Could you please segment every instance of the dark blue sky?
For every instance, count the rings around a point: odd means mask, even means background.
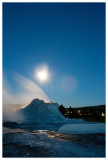
[[[33,73],[36,66],[40,63],[46,63],[49,67],[50,71],[53,73],[53,77],[50,83],[43,85],[37,84],[43,89],[50,99],[56,101],[60,104],[64,104],[66,107],[73,106],[83,106],[92,105],[105,104],[105,3],[3,3],[3,69],[8,78],[9,83],[13,84],[12,77],[12,72],[18,73],[33,80]],[[75,77],[74,78],[76,82],[76,86],[74,90],[70,91],[65,90],[62,85],[62,80],[67,76]],[[15,84],[13,89],[17,88]]]

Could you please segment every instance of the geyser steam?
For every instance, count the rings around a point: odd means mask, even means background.
[[[5,121],[9,120],[7,121],[12,121],[21,122],[24,118],[22,114],[21,116],[21,114],[17,112],[16,114],[15,110],[17,110],[15,109],[17,106],[17,109],[25,107],[27,105],[35,98],[38,98],[45,101],[45,102],[49,101],[49,99],[42,89],[36,84],[31,80],[28,80],[30,79],[24,77],[24,76],[17,74],[15,74],[15,79],[18,81],[16,81],[19,88],[20,88],[20,92],[15,92],[17,93],[13,95],[11,92],[11,88],[8,83],[8,81],[7,83],[4,77],[3,82],[4,80],[3,87],[3,120]]]

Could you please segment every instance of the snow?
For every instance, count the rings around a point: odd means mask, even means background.
[[[85,135],[83,137],[79,135],[79,136],[72,135],[61,133],[42,130],[38,131],[30,131],[18,129],[9,129],[11,130],[5,129],[3,139],[3,146],[4,156],[17,157],[38,157],[36,156],[45,157],[72,157],[70,158],[75,157],[105,157],[105,146],[103,145],[104,143],[104,135]],[[40,150],[37,154],[37,149],[39,149],[40,147]],[[103,138],[101,141],[100,138]],[[98,136],[98,140],[97,142],[97,138]],[[45,153],[44,151],[46,151],[46,155]]]
[[[20,123],[6,122],[7,126],[11,125],[11,128],[4,128],[3,135],[3,156],[6,157],[93,157],[105,157],[105,124],[103,123],[98,123],[88,122],[82,119],[69,119],[63,116],[59,110],[58,108],[58,104],[56,103],[46,103],[43,101],[38,99],[34,99],[29,105],[22,109],[17,110],[15,113],[18,113],[18,115],[23,115],[24,117],[23,121]]]
[[[58,132],[60,132],[72,134],[81,134],[96,133],[105,133],[105,124],[103,123],[99,123],[93,124],[95,123],[91,124],[69,124],[63,125],[63,126],[59,128]]]
[[[42,124],[47,124],[51,123],[56,124],[61,123],[65,124],[70,123],[74,124],[81,123],[90,123],[82,119],[71,119],[64,117],[62,113],[60,112],[58,108],[58,104],[54,102],[53,103],[49,102],[50,103],[45,103],[43,100],[35,99],[33,100],[32,100],[30,104],[24,108],[22,109],[17,110],[15,113],[17,113],[22,116],[23,114],[23,119],[21,123],[21,120],[19,120],[20,123],[29,124],[37,123]],[[20,115],[19,118],[20,119]]]
[[[58,104],[56,103],[46,103],[42,100],[36,99],[34,99],[30,104],[23,109],[18,110],[17,112],[23,114],[25,119],[24,122],[29,123],[34,123],[32,122],[39,123],[58,123],[66,121],[66,119],[59,110],[58,108]]]
[[[35,99],[31,101],[31,102],[29,105],[22,109],[17,110],[15,113],[18,113],[18,115],[23,115],[24,117],[23,121],[20,124],[22,125],[17,125],[18,128],[36,129],[38,130],[41,129],[48,130],[52,130],[65,133],[76,134],[94,133],[105,133],[105,124],[99,123],[88,122],[82,119],[75,119],[77,118],[71,119],[67,118],[62,115],[58,108],[58,104],[54,102],[53,103],[49,102],[50,103],[45,103],[43,100]],[[19,117],[20,119],[20,116]]]

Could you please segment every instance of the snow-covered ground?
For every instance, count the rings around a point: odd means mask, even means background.
[[[37,130],[31,131],[30,131],[19,129],[9,129],[5,128],[4,130],[3,143],[3,157],[105,157],[105,142],[104,138],[105,138],[104,134],[89,134],[77,135],[67,134],[51,131],[44,130],[40,130],[36,131]]]
[[[98,123],[88,122],[82,119],[69,119],[64,117],[61,113],[58,108],[58,104],[56,103],[46,103],[43,101],[38,99],[34,99],[28,106],[15,112],[15,114],[22,115],[24,116],[24,120],[20,121],[20,115],[19,117],[19,121],[20,123],[9,122],[5,122],[4,125],[5,127],[7,126],[8,128],[4,128],[3,135],[3,157],[96,157],[105,157],[105,124],[103,123]]]
[[[60,124],[45,124],[19,125],[19,129],[13,128],[5,128],[4,126],[3,137],[3,157],[93,157],[105,157],[105,124],[101,123],[95,124],[97,123],[85,123],[79,119],[74,119],[73,122],[75,124],[64,124],[66,125]]]
[[[60,132],[72,134],[81,134],[96,133],[104,133],[105,135],[105,124],[103,123],[96,123],[92,124],[67,124],[60,127],[58,131]]]

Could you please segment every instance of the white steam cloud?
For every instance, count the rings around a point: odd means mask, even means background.
[[[9,83],[7,86],[7,83],[4,77],[3,90],[3,120],[6,121],[13,121],[20,122],[24,119],[23,115],[22,115],[19,113],[14,111],[20,108],[23,108],[29,104],[34,98],[38,98],[45,101],[46,102],[50,101],[49,99],[42,89],[36,84],[31,80],[27,78],[24,77],[24,76],[17,74],[15,74],[15,79],[18,81],[16,81],[19,88],[20,88],[20,92],[17,93],[13,95],[11,92],[11,88],[9,88]]]

